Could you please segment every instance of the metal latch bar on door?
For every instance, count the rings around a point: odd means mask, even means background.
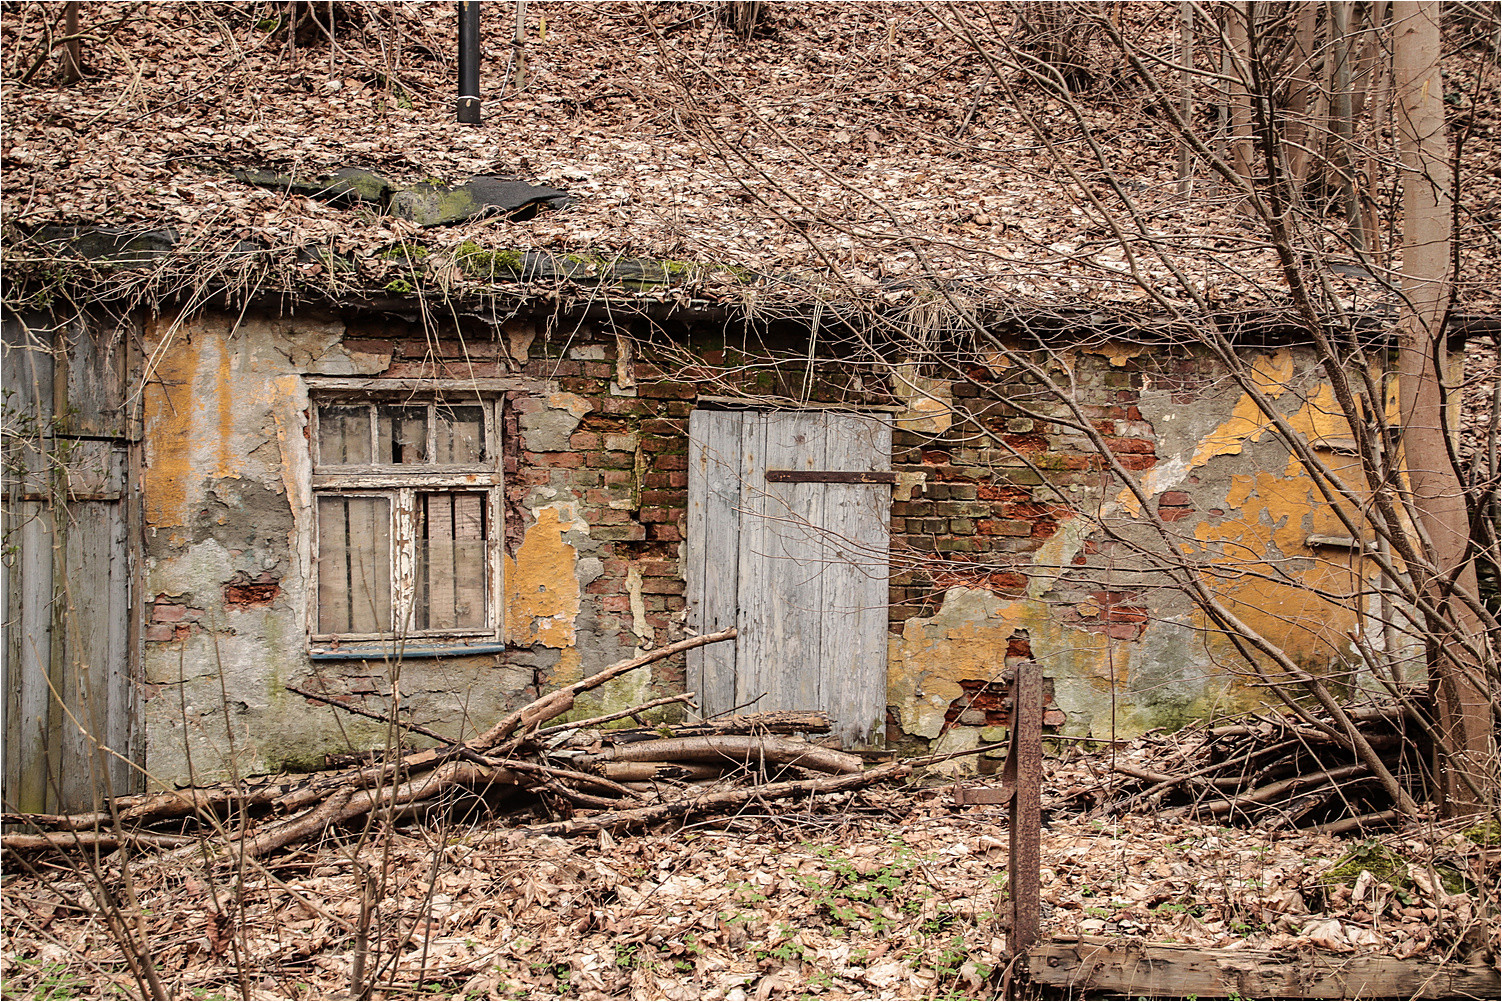
[[[773,483],[816,483],[849,484],[892,485],[897,484],[897,474],[892,472],[866,471],[773,470],[767,470],[766,481]]]

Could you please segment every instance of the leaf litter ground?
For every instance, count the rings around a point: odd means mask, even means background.
[[[380,972],[376,998],[994,998],[1006,964],[1007,814],[998,807],[955,808],[947,788],[870,789],[790,803],[762,804],[731,817],[633,836],[553,837],[500,825],[397,825],[359,838],[348,833],[243,867],[166,866],[140,857],[129,866],[153,954],[173,998],[326,998],[348,992],[363,908],[373,944],[365,970]],[[1229,949],[1312,949],[1407,956],[1461,956],[1483,943],[1484,961],[1496,964],[1496,825],[1457,832],[1413,829],[1370,841],[1299,832],[1263,832],[1137,815],[1095,822],[1046,810],[1041,846],[1045,936],[1107,935]],[[139,991],[99,909],[88,870],[40,859],[23,868],[11,859],[4,889],[4,997],[136,997]],[[1050,762],[1046,806],[1094,775],[1086,759]],[[123,886],[118,857],[103,860],[106,883],[118,898]]]

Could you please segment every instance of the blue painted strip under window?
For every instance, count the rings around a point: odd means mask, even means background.
[[[386,648],[352,647],[333,649],[312,649],[309,653],[310,659],[317,661],[338,660],[389,660],[419,658],[460,657],[505,652],[505,644],[495,643],[467,646]]]

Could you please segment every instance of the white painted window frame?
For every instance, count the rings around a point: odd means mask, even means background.
[[[308,643],[312,653],[330,655],[348,646],[350,657],[369,656],[375,646],[384,654],[399,654],[404,646],[445,647],[460,655],[468,647],[504,642],[503,540],[504,482],[500,429],[500,394],[466,387],[450,388],[373,385],[365,380],[328,380],[327,388],[309,387],[309,447],[312,469],[311,482],[312,586],[309,590]],[[320,563],[318,506],[321,497],[387,497],[390,517],[390,600],[394,623],[389,633],[319,633],[318,582]],[[416,592],[416,535],[418,494],[430,491],[484,494],[488,527],[485,567],[485,626],[424,631],[410,629]],[[478,406],[483,410],[485,462],[476,464],[398,464],[322,465],[320,454],[320,408],[324,406],[368,406],[371,414],[371,456],[376,456],[376,405],[384,403],[428,407],[426,456],[436,456],[437,423],[433,409],[443,406]]]

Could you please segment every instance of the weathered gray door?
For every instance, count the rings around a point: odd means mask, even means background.
[[[3,563],[5,602],[3,657],[4,804],[10,811],[47,812],[93,809],[99,794],[134,792],[141,784],[134,768],[133,694],[130,678],[131,553],[124,514],[128,437],[124,408],[125,340],[78,323],[60,326],[13,317],[4,321],[3,348],[5,491],[3,510]]]
[[[738,626],[738,641],[690,651],[688,683],[706,716],[744,706],[756,710],[825,709],[845,745],[868,744],[880,738],[885,717],[890,487],[883,483],[819,482],[819,473],[870,473],[890,470],[891,426],[878,418],[858,414],[811,411],[696,411],[691,415],[687,557],[689,625],[702,633]],[[776,471],[794,471],[812,482],[779,481]]]

